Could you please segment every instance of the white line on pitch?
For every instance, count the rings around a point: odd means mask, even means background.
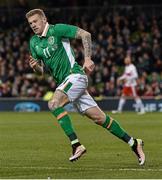
[[[81,168],[83,167],[78,168],[80,167],[70,167],[72,168],[68,167],[45,167],[31,166],[21,167],[12,166],[8,167],[0,167],[0,168],[4,169],[2,168],[7,169],[13,169],[11,168],[16,169],[40,169],[55,170],[75,170],[73,169],[78,170],[88,170],[105,171],[103,170],[110,171],[153,171],[162,172],[162,169],[158,169],[148,168],[144,169],[144,168],[139,169],[137,168],[113,168],[115,169],[111,168],[101,168],[85,167]]]

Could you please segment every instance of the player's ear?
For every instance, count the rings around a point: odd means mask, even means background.
[[[47,18],[45,17],[43,17],[43,22],[46,23],[47,22]]]

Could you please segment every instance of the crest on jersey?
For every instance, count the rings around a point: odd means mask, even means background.
[[[48,39],[48,43],[51,45],[53,45],[55,41],[55,40],[53,36],[50,36]]]

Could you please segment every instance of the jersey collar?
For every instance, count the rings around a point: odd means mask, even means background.
[[[47,22],[43,31],[43,32],[40,37],[46,37],[49,27],[49,23]]]

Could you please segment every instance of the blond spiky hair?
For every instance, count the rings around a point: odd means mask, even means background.
[[[26,17],[27,19],[32,16],[36,14],[37,14],[43,17],[46,17],[44,11],[41,9],[34,9],[30,10],[30,11],[26,13]]]

